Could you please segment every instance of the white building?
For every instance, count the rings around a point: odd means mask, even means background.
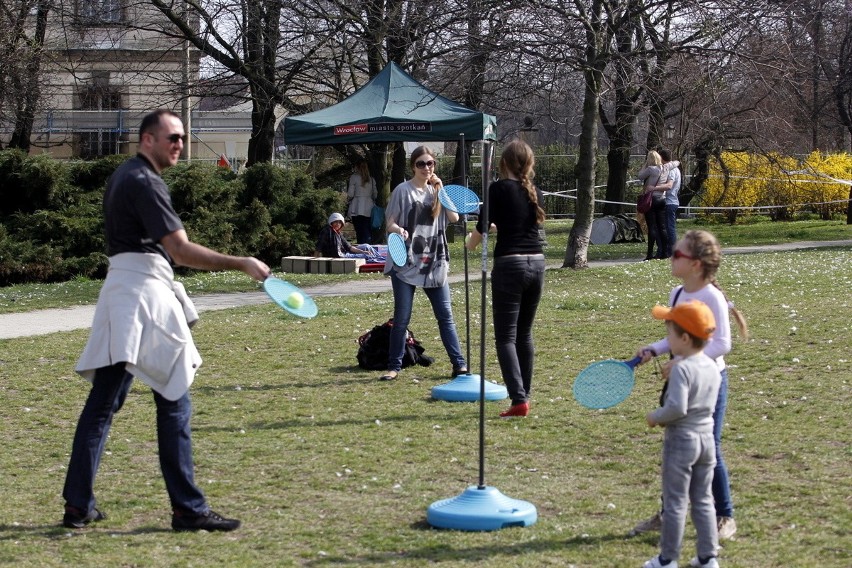
[[[175,31],[163,15],[148,3],[125,0],[71,0],[59,3],[51,13],[45,42],[48,54],[44,66],[46,83],[42,90],[41,112],[37,115],[33,130],[31,153],[48,153],[59,158],[90,158],[106,155],[135,153],[138,140],[138,127],[144,114],[156,108],[169,108],[182,115],[191,134],[191,143],[186,150],[191,159],[215,159],[224,154],[233,163],[245,159],[251,130],[250,112],[240,107],[211,111],[199,111],[199,98],[193,95],[199,84],[199,52],[178,39],[167,36]]]

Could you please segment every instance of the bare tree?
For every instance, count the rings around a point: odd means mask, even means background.
[[[309,12],[300,5],[271,0],[215,0],[207,3],[196,0],[151,0],[152,5],[160,11],[174,27],[159,30],[165,35],[188,41],[221,68],[245,79],[252,108],[252,132],[249,142],[247,164],[272,160],[277,107],[289,111],[304,108],[299,99],[312,82],[311,63],[329,44],[330,38],[344,29],[339,22],[307,18]]]
[[[44,45],[48,16],[52,6],[51,0],[1,0],[0,5],[0,31],[3,35],[0,45],[0,57],[5,64],[4,69],[0,76],[0,119],[4,118],[14,125],[8,146],[29,151],[35,117],[40,105],[41,68],[44,56]]]

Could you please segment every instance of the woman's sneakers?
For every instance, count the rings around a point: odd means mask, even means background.
[[[719,540],[728,540],[732,539],[737,530],[736,522],[733,517],[717,517],[717,527]]]
[[[524,403],[516,404],[512,405],[509,409],[505,411],[500,413],[500,417],[503,418],[526,417],[529,413],[529,403],[525,402]]]

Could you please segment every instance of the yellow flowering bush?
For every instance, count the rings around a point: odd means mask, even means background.
[[[844,211],[850,190],[849,186],[831,179],[852,180],[852,155],[840,153],[828,154],[813,152],[801,162],[795,158],[776,154],[755,154],[744,152],[722,152],[721,159],[711,160],[709,176],[704,185],[702,204],[706,207],[732,208],[722,212],[733,223],[739,215],[750,214],[754,209],[749,208],[770,207],[770,215],[780,219],[798,210],[807,209],[817,212],[827,220],[832,214]]]
[[[829,154],[813,152],[803,161],[803,169],[815,172],[817,174],[806,174],[801,177],[803,181],[799,183],[804,186],[800,191],[802,202],[815,204],[812,209],[820,213],[822,218],[829,219],[833,213],[844,211],[848,205],[844,202],[832,203],[831,202],[848,200],[850,193],[850,186],[833,181],[829,178],[844,180],[852,180],[852,155],[839,153]]]

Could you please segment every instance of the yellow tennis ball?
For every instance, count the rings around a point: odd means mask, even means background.
[[[286,301],[287,306],[294,309],[298,309],[302,306],[304,302],[304,298],[302,294],[294,290],[288,297]]]

